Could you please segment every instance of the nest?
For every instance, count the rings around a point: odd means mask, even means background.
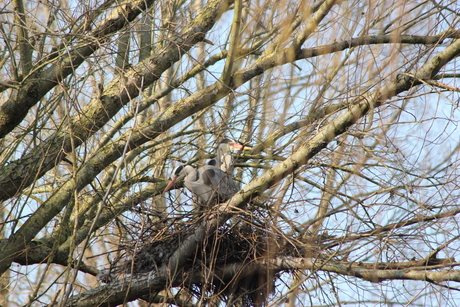
[[[181,273],[185,275],[195,272],[203,272],[233,264],[245,265],[261,259],[278,255],[299,257],[305,254],[305,248],[300,248],[271,233],[268,226],[262,223],[244,223],[240,222],[236,225],[227,224],[222,226],[215,232],[208,235],[204,242],[198,244],[195,251],[187,260]],[[140,236],[141,242],[137,247],[125,245],[124,249],[125,253],[121,256],[119,261],[115,261],[110,268],[110,275],[133,274],[152,272],[167,264],[170,258],[184,240],[194,233],[194,228],[196,224],[176,223],[174,229],[170,228],[166,231],[154,233],[154,228]],[[242,306],[262,306],[266,300],[267,296],[273,291],[275,282],[279,276],[279,272],[271,272],[266,269],[253,272],[249,275],[239,274],[229,277],[214,277],[208,280],[193,283],[185,286],[190,292],[198,297],[213,297],[217,296],[228,303],[237,303]]]

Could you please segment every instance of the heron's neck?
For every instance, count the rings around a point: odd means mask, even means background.
[[[222,156],[221,157],[222,162],[220,167],[222,171],[229,173],[233,173],[234,164],[234,160],[232,155],[229,153],[226,154]]]
[[[197,170],[193,167],[189,165],[185,165],[183,172],[184,171],[186,175],[185,177],[189,180],[192,181],[196,181],[197,179]]]

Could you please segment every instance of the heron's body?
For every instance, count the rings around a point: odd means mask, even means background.
[[[225,202],[229,199],[238,191],[238,187],[230,176],[215,166],[207,165],[201,167],[197,170],[189,165],[181,165],[174,170],[173,177],[168,185],[165,189],[165,191],[169,190],[176,181],[183,179],[185,187],[194,194],[194,199],[202,209],[211,207],[219,203]]]
[[[212,187],[212,192],[204,195],[206,195],[205,197],[201,197],[204,202],[203,205],[207,205],[211,200],[211,202],[221,203],[226,201],[232,197],[239,190],[236,184],[228,173],[226,173],[217,167],[209,165],[205,165],[197,170],[200,178],[203,182],[205,187]],[[197,194],[198,198],[200,196]]]
[[[172,178],[164,191],[168,191],[174,184],[178,180],[184,180],[184,184],[187,189],[192,192],[195,203],[201,207],[200,209],[204,209],[212,207],[217,204],[222,203],[230,199],[239,189],[232,178],[232,174],[234,166],[233,156],[231,154],[231,149],[248,149],[250,148],[224,138],[219,144],[216,150],[216,159],[209,160],[208,164],[197,169],[189,165],[181,165],[174,169]]]

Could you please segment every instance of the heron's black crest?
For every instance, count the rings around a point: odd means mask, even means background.
[[[216,159],[213,159],[209,160],[207,164],[211,166],[216,166],[217,164],[217,163]]]
[[[223,144],[226,143],[233,143],[235,142],[227,138],[223,138],[225,139],[222,139],[219,143]]]
[[[182,171],[185,166],[183,165],[179,165],[181,166],[176,167],[173,172],[173,176],[179,176],[180,172]]]

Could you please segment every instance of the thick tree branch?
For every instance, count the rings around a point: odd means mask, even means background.
[[[346,263],[331,261],[325,261],[314,259],[287,257],[283,257],[268,262],[267,264],[271,267],[278,270],[303,269],[314,271],[325,271],[332,272],[347,276],[353,276],[371,282],[381,282],[385,280],[410,280],[433,281],[439,282],[446,281],[455,281],[460,282],[460,270],[428,271],[419,266],[411,270],[408,266],[401,263],[400,266],[406,268],[401,270],[392,270],[363,268],[353,263]],[[440,260],[446,267],[450,267],[454,265],[460,265],[457,263],[450,263],[451,259]]]
[[[399,35],[401,36],[388,35],[368,36],[353,38],[352,39],[339,42],[314,48],[302,49],[296,54],[296,59],[304,59],[332,53],[360,46],[390,44],[412,44],[416,45],[420,44],[425,45],[438,45],[443,43],[445,39],[456,39],[460,38],[460,31],[451,30],[434,36]],[[287,63],[288,59],[287,55],[283,55],[283,62]]]
[[[14,258],[14,262],[18,263],[22,265],[42,264],[46,264],[48,262],[64,266],[68,266],[70,264],[73,266],[77,261],[73,260],[69,259],[69,251],[62,252],[56,249],[54,249],[39,241],[31,241],[26,250]],[[94,276],[99,275],[99,270],[91,266],[81,263],[78,269],[79,271],[90,274]],[[3,238],[0,242],[4,241]],[[69,264],[69,260],[72,262]]]
[[[15,15],[16,31],[18,38],[19,42],[19,47],[21,58],[20,63],[22,70],[22,75],[27,75],[32,67],[32,49],[29,41],[28,28],[25,11],[24,10],[24,5],[22,0],[14,0],[13,3],[15,7]]]
[[[452,217],[460,214],[460,209],[456,209],[448,211],[439,213],[434,215],[428,216],[419,216],[415,218],[395,223],[390,224],[367,231],[347,236],[334,238],[334,241],[337,241],[339,243],[328,245],[331,247],[341,244],[363,238],[375,236],[389,231],[394,231],[397,229],[410,226],[416,224],[437,220],[443,219],[447,217]]]
[[[308,258],[282,257],[255,261],[248,263],[235,263],[217,267],[212,274],[216,280],[226,280],[244,278],[261,271],[265,272],[269,270],[276,272],[291,270],[325,271],[358,278],[372,282],[380,282],[386,280],[416,280],[441,282],[446,281],[460,281],[460,270],[438,271],[428,271],[431,264],[413,261],[398,263],[393,263],[391,267],[386,264],[378,265],[378,269],[368,267],[376,266],[376,263],[359,265],[351,262],[341,262],[330,260],[324,260]],[[154,272],[139,274],[118,280],[72,297],[66,306],[94,306],[98,305],[115,306],[122,303],[125,296],[129,302],[143,295],[149,290],[151,294],[161,291],[167,282],[173,287],[183,284],[206,283],[205,273],[198,271],[194,271],[187,274],[178,275],[172,281],[164,273]],[[450,268],[455,265],[459,265],[451,259],[435,259],[434,263]],[[402,269],[385,269],[385,267],[394,268]]]

